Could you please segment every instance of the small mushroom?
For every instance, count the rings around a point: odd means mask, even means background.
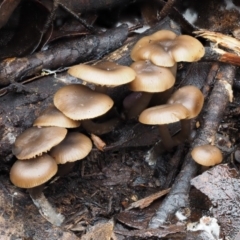
[[[10,179],[13,184],[18,187],[23,188],[27,188],[30,195],[34,203],[39,210],[40,214],[46,219],[53,224],[57,226],[60,226],[65,217],[55,211],[55,210],[48,201],[44,195],[42,191],[44,187],[44,183],[51,179],[56,173],[58,168],[56,163],[54,159],[47,154],[43,154],[43,155],[35,158],[23,161],[18,159],[13,165],[10,171]]]
[[[166,30],[162,30],[152,35],[143,38],[138,41],[132,50],[131,56],[134,61],[145,60],[149,60],[153,63],[158,66],[171,67],[177,62],[183,61],[187,62],[191,62],[198,61],[205,54],[205,50],[202,44],[196,39],[190,36],[186,35],[182,35],[178,36],[174,33],[170,31]]]
[[[203,166],[205,166],[207,167],[216,165],[222,162],[223,158],[221,151],[215,146],[207,144],[205,145],[199,146],[194,148],[191,153],[191,155],[194,161]]]
[[[173,140],[172,136],[171,135],[167,126],[167,124],[177,122],[181,120],[181,119],[185,119],[188,115],[188,110],[181,104],[177,103],[173,105],[169,104],[158,106],[153,107],[146,109],[141,113],[139,117],[139,121],[144,124],[153,125],[159,125],[159,131],[163,146],[168,151],[170,151],[176,144]]]
[[[76,121],[71,119],[66,116],[54,106],[52,105],[51,105],[42,112],[38,118],[34,121],[33,126],[43,127],[50,126],[56,126],[66,128],[75,128],[80,126],[80,121]]]
[[[167,50],[171,43],[177,36],[174,32],[167,30],[161,30],[149,36],[144,37],[142,38],[136,43],[131,52],[131,57],[133,61],[145,60],[149,60],[154,64],[158,66],[170,67],[175,65],[175,61]]]
[[[29,159],[42,154],[43,153],[48,151],[54,146],[60,143],[65,137],[68,131],[64,128],[58,127],[48,127],[40,128],[36,127],[32,127],[26,130],[17,137],[12,149],[13,154],[19,159]]]
[[[203,57],[205,53],[205,49],[201,43],[197,39],[187,35],[181,35],[175,38],[172,42],[172,44],[170,48],[171,54],[176,62],[195,62],[199,60]]]
[[[114,87],[132,82],[135,77],[135,73],[134,70],[127,66],[123,66],[113,62],[107,61],[102,61],[92,65],[81,64],[71,67],[68,71],[68,73],[73,76],[89,83],[92,83],[96,85],[96,89],[97,91],[106,92],[106,88],[104,87],[103,88],[100,86]]]
[[[198,116],[202,109],[204,102],[204,97],[202,93],[197,87],[193,86],[185,86],[181,88],[180,88],[175,92],[172,95],[167,102],[169,104],[182,104],[188,111],[188,116],[184,119],[181,120],[181,130],[179,134],[178,134],[174,137],[175,141],[181,142],[189,138],[191,131],[191,119],[196,117],[197,116]]]
[[[135,62],[130,66],[136,71],[136,76],[134,80],[128,85],[130,89],[135,92],[140,92],[141,94],[129,108],[125,107],[124,111],[128,118],[133,118],[139,115],[149,104],[152,98],[154,93],[163,92],[173,87],[175,82],[176,68],[176,64],[171,68],[160,67],[153,64],[147,60],[145,61],[139,61]]]
[[[112,130],[119,121],[118,118],[115,122],[108,121],[99,125],[90,119],[96,118],[103,115],[111,109],[114,103],[110,97],[105,94],[96,92],[85,86],[77,84],[73,84],[64,87],[60,89],[55,93],[54,98],[54,105],[64,114],[68,117],[74,120],[81,120],[82,125],[86,130],[96,134],[103,134],[107,132]],[[97,133],[93,130],[97,128]]]
[[[96,92],[85,86],[78,84],[71,84],[73,85],[68,85],[61,88],[55,93],[53,101],[55,106],[68,117],[74,120],[81,120],[95,118],[96,116],[100,116],[106,113],[113,105],[113,100],[108,96],[104,94]]]
[[[54,158],[57,164],[64,165],[62,166],[63,167],[59,166],[58,176],[62,176],[66,174],[71,170],[74,165],[75,161],[80,160],[84,158],[88,155],[92,148],[92,143],[90,139],[88,137],[81,133],[75,132],[71,132],[69,133],[68,133],[65,139],[58,145],[52,148],[49,154]]]

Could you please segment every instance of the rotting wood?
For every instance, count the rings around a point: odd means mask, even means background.
[[[16,81],[21,81],[25,78],[34,75],[38,73],[43,69],[57,69],[62,67],[66,67],[74,64],[95,59],[99,59],[108,53],[120,47],[126,39],[128,34],[128,30],[127,25],[122,25],[114,29],[109,30],[102,34],[98,36],[94,35],[90,35],[83,37],[72,39],[66,42],[59,43],[55,44],[50,48],[46,51],[38,52],[27,57],[21,58],[16,58],[6,59],[0,63],[0,86],[5,86]]]
[[[224,64],[220,66],[220,70],[216,76],[216,80],[212,91],[209,98],[207,105],[204,109],[203,118],[202,116],[203,121],[198,131],[195,139],[191,145],[190,151],[185,157],[183,166],[170,192],[164,200],[154,216],[149,223],[149,228],[157,228],[165,223],[179,208],[183,207],[187,207],[188,203],[188,198],[190,187],[190,180],[197,174],[198,168],[198,164],[193,161],[190,154],[191,149],[196,146],[207,144],[214,144],[215,136],[219,125],[229,101],[230,92],[226,87],[226,83],[232,86],[236,70],[236,67],[229,65]]]

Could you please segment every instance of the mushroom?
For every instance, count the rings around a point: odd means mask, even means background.
[[[56,212],[55,210],[48,201],[44,195],[42,191],[44,186],[44,183],[51,179],[56,173],[58,168],[56,163],[54,159],[47,154],[42,154],[44,155],[28,160],[17,160],[13,165],[10,171],[10,179],[13,184],[18,187],[27,189],[34,203],[37,207],[41,215],[50,222],[56,226],[60,226],[64,219],[64,216]]]
[[[74,84],[65,86],[57,91],[54,96],[54,105],[65,115],[70,118],[74,120],[81,120],[82,126],[88,131],[93,133],[97,132],[96,134],[103,134],[107,132],[112,130],[119,121],[117,119],[112,125],[112,122],[106,122],[99,125],[98,123],[94,123],[91,119],[101,116],[107,112],[111,109],[114,103],[110,97],[105,94],[96,92],[85,86],[78,84]]]
[[[45,126],[43,127],[50,126],[56,126],[66,128],[75,128],[80,126],[80,121],[76,121],[71,119],[66,116],[53,105],[51,105],[42,112],[38,118],[34,121],[33,126]]]
[[[179,143],[189,138],[191,131],[191,119],[196,117],[197,116],[198,116],[202,109],[204,102],[204,97],[202,93],[197,87],[193,86],[185,86],[181,88],[180,88],[175,92],[172,95],[168,100],[167,103],[170,104],[182,104],[188,111],[188,115],[185,119],[181,119],[181,129],[180,133],[175,136],[174,139]]]
[[[173,87],[175,82],[176,68],[176,64],[171,68],[160,67],[152,64],[150,61],[146,60],[147,61],[140,61],[134,62],[131,66],[134,70],[136,72],[136,76],[134,80],[128,84],[130,90],[141,93],[140,97],[137,98],[133,104],[129,107],[125,104],[126,100],[124,101],[125,107],[124,111],[129,119],[139,115],[149,104],[151,100],[154,93],[163,92]]]
[[[131,57],[133,61],[145,60],[149,60],[154,64],[158,66],[170,67],[175,65],[175,61],[172,57],[170,53],[167,51],[169,46],[171,45],[172,40],[174,40],[177,36],[174,32],[167,30],[161,30],[149,36],[144,37],[139,40],[134,46],[131,52]]]
[[[177,122],[181,120],[181,119],[185,119],[188,115],[188,110],[181,104],[175,103],[177,104],[169,104],[158,106],[153,107],[146,109],[140,114],[139,118],[139,122],[150,125],[158,125],[159,127],[159,131],[163,146],[168,151],[170,151],[176,144],[173,139],[169,131],[167,124]]]
[[[62,176],[66,174],[71,170],[74,165],[75,161],[80,160],[84,158],[88,155],[92,148],[92,143],[90,139],[88,137],[81,133],[75,132],[70,132],[62,142],[56,146],[52,148],[49,154],[54,158],[57,164],[60,164],[64,166],[60,167],[62,166],[59,166],[58,176]]]
[[[107,88],[105,87],[115,87],[121,85],[126,84],[134,80],[136,74],[135,74],[134,70],[127,66],[118,65],[118,64],[113,62],[107,61],[102,61],[92,65],[81,64],[71,67],[68,71],[68,73],[73,76],[89,83],[92,83],[96,85],[95,88],[98,92],[103,92],[105,93]]]
[[[205,49],[201,43],[197,39],[187,35],[180,35],[173,40],[170,48],[171,54],[176,62],[195,62],[199,60],[203,57],[205,53]]]
[[[182,35],[178,36],[174,33],[170,31],[166,30],[161,30],[149,36],[143,38],[138,41],[132,50],[131,54],[131,58],[135,61],[144,60],[149,60],[156,65],[160,66],[169,67],[173,66],[177,62],[183,61],[187,62],[191,62],[198,61],[205,54],[205,50],[202,44],[196,39],[190,36],[186,35]]]
[[[221,151],[215,146],[207,144],[206,145],[198,146],[194,148],[191,152],[191,155],[194,161],[203,166],[205,166],[207,167],[216,165],[222,162],[223,158]]]
[[[47,152],[48,151],[54,146],[60,143],[65,137],[68,131],[64,128],[58,127],[46,127],[44,128],[32,127],[26,130],[17,137],[12,149],[13,154],[19,159],[29,159],[42,154],[43,152]]]

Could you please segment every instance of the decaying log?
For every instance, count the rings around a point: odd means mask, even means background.
[[[188,203],[188,196],[190,188],[190,180],[197,174],[198,168],[198,164],[193,161],[190,154],[191,149],[196,146],[207,144],[214,144],[215,135],[217,131],[225,110],[230,100],[231,96],[231,88],[233,81],[235,75],[236,67],[229,65],[221,65],[217,75],[216,74],[215,82],[214,86],[209,98],[207,105],[204,109],[203,118],[202,116],[203,121],[198,131],[195,139],[191,145],[190,151],[185,158],[183,166],[181,171],[176,179],[174,184],[172,187],[170,192],[164,200],[154,216],[151,220],[149,224],[149,228],[157,228],[163,224],[178,210],[183,207],[187,207]]]
[[[6,86],[15,81],[20,81],[27,77],[34,75],[38,73],[43,69],[57,69],[62,67],[66,67],[78,63],[88,61],[94,59],[99,59],[108,53],[120,47],[126,39],[128,34],[128,30],[127,25],[122,25],[114,29],[109,30],[102,34],[98,36],[94,35],[90,35],[83,37],[79,37],[65,42],[59,43],[54,44],[52,47],[45,51],[39,52],[23,58],[16,58],[6,59],[0,63],[0,86]]]

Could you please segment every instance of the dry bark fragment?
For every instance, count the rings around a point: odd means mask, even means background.
[[[197,135],[195,139],[191,145],[191,148],[201,145],[208,144],[214,144],[215,135],[218,129],[221,120],[224,114],[224,111],[228,104],[229,100],[229,92],[225,86],[225,81],[232,86],[235,74],[236,68],[230,65],[222,65],[217,75],[216,76],[216,80],[207,105],[204,110],[202,126],[199,129]],[[190,188],[190,180],[196,175],[198,168],[198,164],[193,161],[191,157],[190,153],[188,153],[184,160],[184,164],[181,171],[178,176],[170,192],[164,200],[154,216],[149,223],[149,228],[157,228],[161,225],[165,223],[179,208],[188,206],[188,196]]]

